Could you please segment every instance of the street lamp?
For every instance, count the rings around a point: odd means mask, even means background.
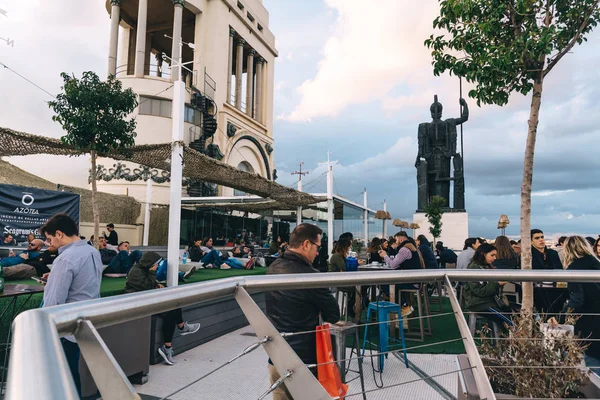
[[[415,237],[415,231],[416,229],[420,229],[420,227],[418,223],[414,223],[414,222],[409,225],[409,229],[412,229],[413,231],[413,239],[417,239]]]
[[[498,222],[498,229],[501,229],[501,233],[504,237],[506,228],[510,223],[510,221],[507,215],[506,214],[502,214]]]
[[[382,223],[382,238],[385,238],[385,220],[390,220],[392,219],[390,213],[384,210],[378,210],[376,213],[375,218],[378,219],[383,220]]]

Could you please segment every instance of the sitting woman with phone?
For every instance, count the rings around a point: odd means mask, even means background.
[[[481,312],[481,315],[491,321],[497,322],[503,324],[513,325],[508,315],[512,312],[518,311],[521,308],[517,304],[508,302],[502,294],[502,287],[508,282],[500,281],[479,281],[475,282],[466,282],[465,294],[466,310],[473,312]],[[490,270],[495,268],[492,265],[496,259],[497,255],[497,250],[492,244],[483,243],[477,249],[467,269],[483,269]]]

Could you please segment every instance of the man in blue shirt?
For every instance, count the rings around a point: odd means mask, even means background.
[[[24,263],[31,258],[32,259],[39,257],[44,244],[42,240],[38,239],[34,239],[30,244],[29,242],[27,249],[19,254],[6,257],[0,260],[0,265],[3,267],[9,267]]]
[[[43,307],[48,307],[63,304],[100,298],[100,287],[102,272],[102,264],[99,252],[79,237],[78,226],[68,215],[61,213],[51,217],[41,229],[41,233],[45,236],[50,245],[57,248],[59,254],[54,261],[51,273],[44,274],[44,278],[48,279],[44,293]],[[80,355],[80,350],[73,336],[60,338],[79,395],[81,391],[81,387],[78,368]]]

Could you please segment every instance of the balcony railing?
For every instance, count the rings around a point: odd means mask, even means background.
[[[337,274],[305,274],[234,277],[208,282],[150,291],[26,311],[15,318],[6,398],[11,400],[22,399],[76,399],[77,394],[60,341],[61,336],[74,335],[103,398],[110,399],[139,399],[137,394],[98,333],[97,329],[209,300],[234,296],[258,337],[258,342],[244,350],[236,359],[260,347],[264,349],[282,375],[294,375],[285,383],[293,398],[299,400],[333,400],[266,317],[246,291],[262,291],[426,282],[443,282],[450,300],[465,348],[480,398],[496,399],[458,300],[452,287],[452,282],[480,281],[555,282],[600,282],[600,271],[443,270],[432,270],[364,272]]]

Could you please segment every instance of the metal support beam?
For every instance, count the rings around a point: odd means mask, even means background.
[[[463,343],[470,363],[473,368],[473,373],[479,394],[481,399],[495,400],[496,398],[476,346],[463,313],[448,276],[445,276],[446,291],[450,300],[455,316],[459,330],[463,339]]]
[[[88,367],[102,397],[106,399],[124,399],[141,400],[141,398],[136,392],[123,371],[97,331],[89,320],[81,320],[75,333],[75,337]]]
[[[280,375],[284,376],[287,371],[292,371],[293,375],[285,381],[285,385],[295,400],[333,400],[308,368],[289,345],[246,291],[243,287],[238,287],[235,298],[258,337],[271,337],[270,341],[266,342],[263,346]]]

